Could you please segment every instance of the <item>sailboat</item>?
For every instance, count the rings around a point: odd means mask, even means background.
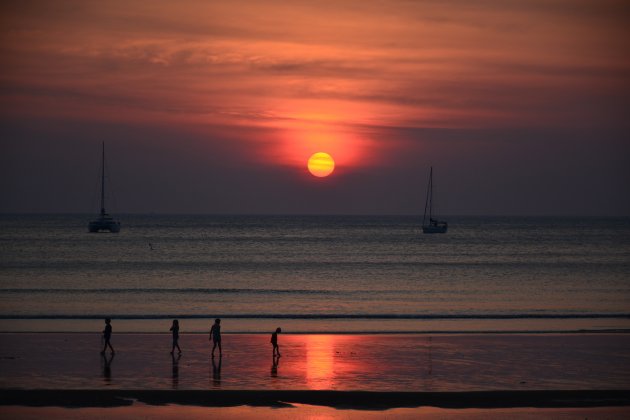
[[[433,218],[433,170],[431,166],[428,186],[422,227],[423,233],[446,233],[448,228],[448,223],[445,221],[440,221]],[[427,208],[428,210],[428,224],[427,221]]]
[[[89,223],[89,232],[95,233],[96,232],[108,231],[112,233],[118,233],[120,230],[120,222],[114,220],[105,210],[105,146],[103,141],[102,148],[102,161],[101,184],[101,208],[99,217],[95,220]]]

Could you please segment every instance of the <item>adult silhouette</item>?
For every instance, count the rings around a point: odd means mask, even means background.
[[[221,337],[221,331],[220,333],[221,324],[220,326],[221,321],[220,319],[216,319],[213,325],[210,330],[209,340],[213,340],[212,357],[214,357],[214,351],[218,345],[220,356],[222,358]]]
[[[174,319],[172,325],[173,326],[169,329],[172,333],[172,347],[171,354],[173,354],[176,347],[178,350],[178,354],[182,353],[181,349],[178,344],[179,336],[179,324],[177,319]]]
[[[115,352],[113,347],[112,346],[110,341],[112,333],[111,319],[106,317],[105,322],[105,327],[103,331],[102,330],[102,335],[104,342],[104,346],[102,351],[101,354],[104,355],[108,345],[113,355]]]

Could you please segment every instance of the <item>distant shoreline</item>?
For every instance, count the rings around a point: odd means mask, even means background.
[[[558,407],[599,407],[630,406],[630,390],[604,390],[500,391],[446,392],[395,392],[286,390],[272,391],[242,390],[88,390],[53,390],[49,389],[23,390],[2,389],[0,393],[0,405],[39,407],[62,407],[69,408],[92,407],[112,407],[131,406],[135,401],[150,405],[159,405],[172,404],[208,407],[227,407],[245,405],[275,407],[287,406],[293,403],[353,409],[368,409],[375,410],[407,407],[470,408],[505,408],[528,407],[543,408]]]

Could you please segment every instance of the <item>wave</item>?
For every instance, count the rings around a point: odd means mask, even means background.
[[[61,261],[7,262],[0,263],[0,268],[4,270],[53,270],[94,269],[110,271],[141,270],[191,269],[234,270],[232,269],[251,270],[272,269],[285,271],[292,270],[324,269],[329,270],[351,269],[356,270],[382,268],[407,268],[424,269],[445,267],[457,269],[476,268],[532,268],[539,269],[543,267],[550,269],[557,268],[588,269],[627,269],[630,265],[623,255],[612,261],[585,261],[583,256],[576,255],[575,259],[564,261],[539,259],[543,256],[548,257],[549,253],[530,256],[530,260],[524,261],[516,258],[504,260],[497,260],[496,254],[489,254],[483,258],[478,258],[465,261],[456,261],[448,259],[442,261],[406,260],[387,260],[373,261],[361,259],[353,260],[332,261],[328,259],[317,259],[297,261],[275,260],[270,259],[257,261],[246,260],[230,261],[190,261],[174,260],[150,261],[140,260],[118,261],[114,264],[109,261],[95,261],[91,260],[75,261]]]
[[[222,288],[91,288],[87,289],[71,288],[55,288],[51,289],[25,288],[9,288],[5,289],[0,289],[0,293],[12,294],[21,293],[49,293],[53,294],[57,293],[76,294],[97,294],[106,293],[117,294],[132,293],[165,294],[169,293],[188,294],[241,294],[245,293],[252,294],[320,294],[332,295],[365,292],[357,290],[341,290],[337,291],[322,289],[268,289]],[[385,294],[392,291],[381,291]]]
[[[109,318],[123,320],[141,320],[164,319],[212,319],[216,318],[231,319],[300,319],[304,320],[351,319],[369,320],[376,319],[381,320],[385,319],[406,320],[494,320],[517,319],[630,319],[630,313],[594,313],[590,314],[582,313],[551,313],[547,314],[533,313],[519,313],[517,314],[87,314],[35,314],[31,315],[17,314],[0,314],[0,319],[20,319],[24,320],[35,319],[71,319],[84,320]]]
[[[338,290],[324,289],[267,289],[237,288],[195,288],[190,288],[12,288],[0,289],[0,295],[26,294],[30,295],[37,294],[62,294],[73,295],[110,294],[114,295],[131,294],[157,294],[210,295],[238,295],[303,295],[314,296],[321,295],[328,296],[387,295],[411,295],[415,294],[430,295],[445,294],[445,290],[418,290],[402,289],[398,290],[386,289],[342,289]],[[619,289],[608,289],[598,288],[591,291],[614,293],[624,292]],[[476,290],[469,291],[458,291],[458,294],[478,294]]]

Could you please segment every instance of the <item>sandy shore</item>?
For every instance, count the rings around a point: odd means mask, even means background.
[[[630,334],[408,335],[281,335],[280,341],[283,357],[273,360],[268,335],[223,335],[223,357],[211,358],[207,335],[184,334],[179,341],[184,351],[180,357],[170,355],[170,336],[166,334],[116,334],[112,341],[117,351],[116,355],[100,356],[100,338],[98,334],[0,334],[0,417],[17,419],[142,418],[170,419],[215,417],[241,419],[341,418],[345,419],[410,418],[578,418],[630,418]]]
[[[630,334],[492,335],[429,336],[425,335],[281,335],[280,342],[283,358],[273,360],[268,335],[225,335],[223,339],[224,357],[211,359],[207,335],[182,335],[180,342],[184,353],[179,357],[169,355],[171,342],[169,334],[115,334],[112,340],[117,352],[115,356],[100,356],[100,334],[29,334],[0,334],[0,389],[96,389],[189,390],[335,390],[340,391],[439,392],[630,389]]]

